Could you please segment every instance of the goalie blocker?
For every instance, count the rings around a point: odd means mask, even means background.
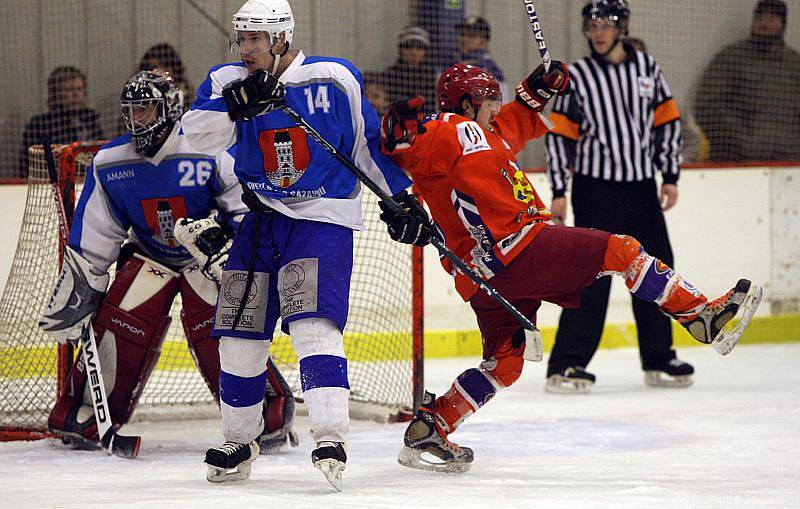
[[[93,321],[100,361],[104,367],[104,383],[114,430],[128,422],[158,359],[162,342],[171,322],[169,311],[175,296],[180,292],[183,304],[181,318],[189,349],[208,388],[218,402],[220,366],[217,341],[209,336],[213,326],[217,286],[203,275],[197,263],[177,272],[128,249],[123,249],[120,268]],[[83,355],[79,355],[68,376],[66,390],[58,399],[48,419],[48,428],[77,448],[95,448],[99,440]],[[267,368],[270,374],[263,408],[265,427],[261,440],[265,452],[285,444],[287,439],[296,445],[296,436],[291,430],[294,413],[294,399],[288,386],[274,365],[270,361]],[[59,291],[73,292],[79,285],[57,285],[53,301],[66,303],[74,299],[68,295],[61,298]],[[81,276],[72,276],[73,281],[81,281]],[[73,256],[85,261],[75,252]]]

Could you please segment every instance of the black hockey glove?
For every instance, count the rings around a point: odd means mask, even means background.
[[[381,124],[381,144],[385,152],[390,153],[397,149],[405,149],[413,145],[417,135],[427,132],[422,123],[423,119],[422,108],[424,104],[424,99],[421,95],[410,99],[393,103],[382,117]]]
[[[526,106],[536,112],[542,111],[550,98],[557,94],[568,94],[570,78],[567,68],[562,62],[556,61],[552,61],[549,72],[545,73],[543,64],[539,65],[532,73],[517,86],[515,90],[516,94],[515,99],[520,103]]]
[[[280,107],[285,101],[285,89],[276,77],[264,70],[258,69],[243,80],[237,80],[230,83],[223,89],[222,94],[228,110],[229,117],[234,121],[247,121],[264,112],[268,112]]]
[[[422,247],[428,244],[433,236],[435,227],[432,223],[426,211],[419,203],[414,195],[409,194],[404,190],[392,197],[405,211],[403,212],[396,211],[382,201],[377,202],[381,210],[380,219],[387,224],[390,237],[394,240],[402,243],[411,244]]]

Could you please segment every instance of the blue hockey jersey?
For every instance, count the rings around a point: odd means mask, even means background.
[[[216,153],[235,145],[235,174],[270,207],[290,217],[335,223],[354,229],[361,228],[361,186],[354,175],[307,135],[287,116],[279,110],[259,115],[247,122],[230,121],[221,91],[226,85],[249,74],[241,62],[215,66],[199,89],[193,108],[183,117],[183,126],[190,143],[203,152]],[[342,153],[346,155],[387,193],[394,194],[410,186],[411,182],[393,161],[381,153],[379,143],[379,123],[376,113],[364,97],[361,73],[347,60],[327,57],[305,57],[301,51],[278,78],[286,87],[286,104],[304,117],[316,130]]]
[[[180,267],[191,262],[193,257],[174,239],[174,227],[178,218],[187,217],[196,219],[207,217],[214,209],[229,218],[247,211],[241,200],[241,188],[233,172],[233,157],[226,151],[216,156],[200,153],[190,148],[178,122],[154,158],[145,158],[137,154],[132,146],[130,134],[125,134],[102,147],[95,157],[76,208],[70,233],[70,246],[85,257],[98,270],[105,271],[117,259],[122,243],[127,240],[136,244],[146,255],[163,264]]]

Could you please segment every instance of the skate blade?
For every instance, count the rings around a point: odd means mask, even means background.
[[[545,391],[549,393],[560,394],[585,394],[589,393],[593,382],[586,380],[574,380],[558,375],[553,375],[547,379],[545,386]]]
[[[763,287],[752,285],[740,306],[741,317],[738,322],[732,329],[722,331],[712,343],[713,348],[721,355],[726,355],[730,353],[738,343],[742,335],[752,319],[763,297]]]
[[[252,466],[252,461],[246,461],[239,464],[235,469],[226,469],[210,465],[206,463],[208,467],[207,474],[207,481],[214,483],[219,483],[246,480],[250,477]]]
[[[645,384],[652,387],[673,388],[679,388],[688,387],[693,384],[693,379],[692,375],[669,376],[668,374],[655,370],[648,371],[645,371]]]
[[[416,469],[428,471],[450,473],[461,473],[469,471],[471,467],[471,462],[457,461],[445,461],[428,452],[403,446],[398,455],[398,463],[403,466]],[[429,460],[428,457],[435,459],[436,461]]]
[[[320,470],[329,482],[337,491],[341,492],[343,488],[342,473],[345,468],[346,464],[340,461],[331,458],[318,460],[313,465]]]

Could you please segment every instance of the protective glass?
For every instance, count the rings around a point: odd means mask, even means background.
[[[160,123],[160,119],[165,118],[164,103],[163,99],[145,99],[133,101],[122,101],[121,106],[122,114],[126,128],[131,134],[136,136],[144,134],[157,127]]]

